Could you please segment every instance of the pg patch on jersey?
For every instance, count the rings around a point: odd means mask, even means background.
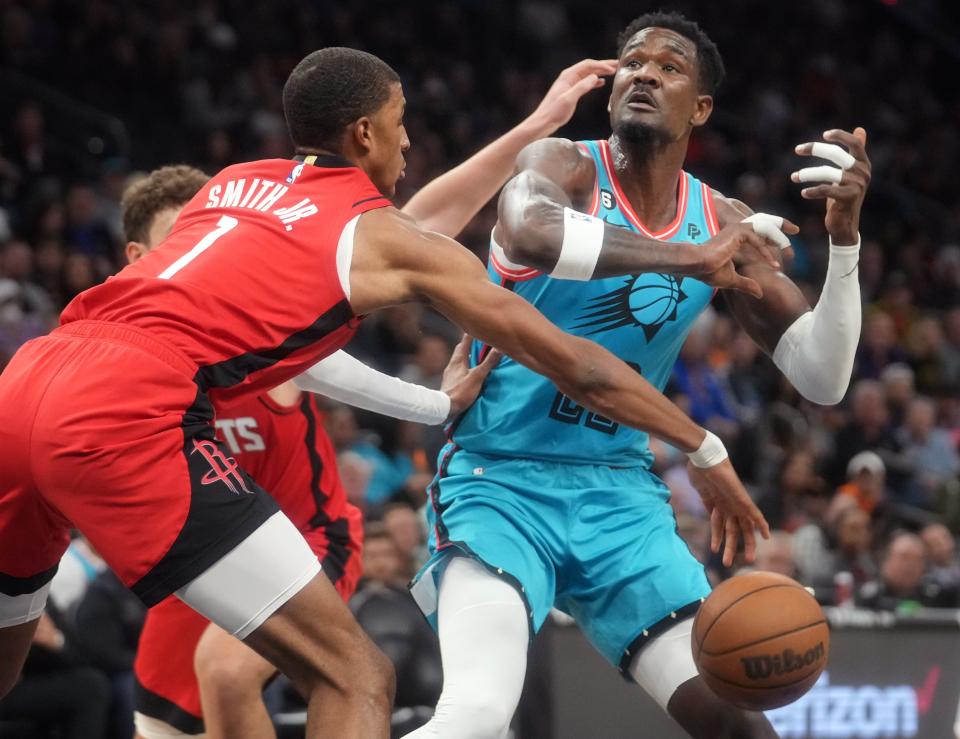
[[[656,273],[644,273],[627,277],[622,287],[591,299],[574,329],[590,328],[586,335],[591,335],[624,327],[632,326],[642,329],[647,340],[652,340],[665,324],[676,320],[678,305],[689,297],[681,290],[682,277],[679,282],[674,276]]]

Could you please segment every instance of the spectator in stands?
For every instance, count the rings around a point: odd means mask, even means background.
[[[428,721],[442,689],[442,669],[437,638],[405,588],[400,552],[393,538],[382,523],[374,522],[366,526],[364,545],[364,578],[349,605],[362,628],[394,664],[397,678],[395,709],[410,709],[410,722],[405,728],[409,731]]]
[[[405,503],[392,503],[385,508],[382,515],[383,524],[394,540],[401,558],[403,577],[408,581],[429,558],[426,548],[426,538],[424,522],[420,515],[409,505]]]
[[[894,427],[901,426],[906,415],[907,407],[916,395],[915,384],[915,374],[909,365],[901,363],[894,363],[886,367],[881,374],[880,378],[883,388],[890,417],[890,424]]]
[[[862,380],[853,387],[851,397],[851,418],[848,424],[838,431],[835,438],[833,461],[831,467],[830,482],[837,486],[842,483],[849,462],[856,454],[865,450],[882,451],[895,454],[898,449],[898,444],[889,421],[890,414],[887,408],[883,387],[877,380]]]
[[[54,736],[64,739],[100,739],[106,736],[111,698],[110,682],[103,672],[87,665],[68,643],[64,634],[47,612],[40,617],[20,680],[0,703],[0,735],[17,737],[15,730],[26,722],[25,733],[18,735],[32,739]],[[11,726],[8,722],[19,722]]]
[[[863,330],[863,334],[857,356],[854,372],[854,379],[878,379],[882,371],[887,365],[897,362],[906,362],[908,357],[905,351],[897,345],[896,325],[891,317],[883,311],[876,311],[866,318]]]
[[[112,571],[108,569],[99,574],[91,584],[76,609],[74,620],[78,644],[90,661],[110,678],[112,685],[111,729],[108,739],[129,739],[133,734],[133,666],[138,639],[146,614],[145,606],[132,592],[126,588]]]
[[[960,391],[960,306],[955,306],[945,314],[944,321],[945,342],[941,358],[941,375],[946,389],[950,389],[954,392]]]
[[[680,394],[687,400],[689,415],[698,423],[713,431],[729,445],[734,443],[739,432],[739,427],[734,410],[733,399],[722,375],[712,368],[708,360],[711,330],[715,315],[707,311],[699,317],[693,326],[681,350],[670,381],[670,394]]]
[[[929,578],[943,589],[944,593],[951,594],[955,600],[960,599],[960,557],[958,557],[955,537],[944,525],[937,523],[927,525],[920,533],[926,548],[927,555],[930,565]]]
[[[885,496],[885,489],[886,469],[882,459],[875,453],[871,451],[866,451],[858,453],[850,460],[847,466],[847,472],[848,482],[840,487],[837,492],[837,496],[849,496],[855,501],[858,507],[869,515],[873,513],[884,500]]]
[[[927,564],[924,541],[914,533],[900,532],[894,534],[883,556],[879,578],[869,581],[858,591],[856,599],[857,605],[875,610],[894,611],[908,613],[923,607],[956,607],[955,598],[934,581],[924,578]]]
[[[770,539],[757,539],[756,558],[753,566],[740,568],[738,574],[751,570],[771,572],[793,578],[797,578],[797,570],[794,555],[792,536],[789,532],[781,530],[772,530]]]
[[[932,509],[937,488],[949,479],[960,475],[960,458],[947,430],[936,427],[936,406],[930,398],[920,396],[910,403],[904,426],[898,430],[899,439],[912,468],[912,474],[903,498],[906,502],[928,509]]]

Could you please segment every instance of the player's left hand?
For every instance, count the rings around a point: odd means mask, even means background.
[[[473,338],[465,334],[455,349],[443,373],[441,391],[449,396],[451,401],[449,419],[454,418],[468,408],[476,400],[489,373],[499,361],[502,355],[497,349],[491,349],[478,367],[470,368],[470,349]]]
[[[723,544],[723,564],[727,567],[732,566],[738,547],[740,538],[743,537],[745,558],[748,563],[754,562],[756,550],[756,529],[767,540],[770,536],[769,525],[743,486],[728,458],[706,469],[689,463],[687,467],[690,481],[699,493],[710,516],[711,530],[711,550],[717,554]]]
[[[835,129],[824,132],[824,142],[803,143],[796,147],[796,153],[802,156],[811,156],[826,159],[838,166],[824,165],[804,168],[792,173],[791,180],[796,183],[815,182],[828,183],[803,188],[800,195],[806,199],[827,199],[825,225],[833,243],[837,245],[853,245],[858,242],[860,211],[871,177],[871,164],[866,152],[867,133],[861,126],[851,132]]]
[[[565,124],[571,119],[579,101],[587,92],[602,87],[606,83],[602,78],[616,73],[618,62],[614,59],[601,60],[584,59],[562,71],[530,118],[542,128],[544,135],[549,135]]]

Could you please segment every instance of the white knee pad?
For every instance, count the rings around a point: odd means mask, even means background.
[[[629,673],[642,688],[666,711],[668,700],[680,685],[699,674],[693,659],[691,637],[694,618],[688,618],[675,625],[649,642],[633,659],[629,668]]]

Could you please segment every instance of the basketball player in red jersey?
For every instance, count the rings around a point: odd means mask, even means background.
[[[71,524],[82,530],[122,580],[150,606],[173,594],[249,645],[289,676],[309,701],[307,737],[387,738],[393,677],[390,665],[361,632],[298,531],[216,438],[211,403],[260,393],[304,372],[349,341],[361,317],[379,308],[415,300],[431,304],[472,335],[554,380],[564,395],[616,421],[648,430],[705,463],[703,476],[713,486],[717,514],[742,534],[767,527],[727,460],[718,462],[702,446],[708,435],[638,375],[592,342],[567,336],[521,299],[489,282],[478,259],[448,238],[424,230],[389,202],[404,165],[403,93],[396,73],[375,56],[334,47],[312,53],[295,68],[284,88],[284,107],[298,161],[266,160],[228,167],[212,179],[185,208],[165,243],[118,275],[78,296],[61,315],[61,328],[20,348],[0,379],[0,611],[0,694],[9,690],[19,672]],[[738,246],[751,240],[747,228],[727,235]]]
[[[140,637],[136,663],[135,719],[141,739],[189,735],[263,737],[275,735],[260,694],[265,684],[276,672],[274,665],[172,596],[150,609]],[[291,381],[260,395],[215,407],[217,432],[243,468],[276,499],[281,508],[301,530],[344,601],[352,595],[360,572],[359,550],[362,533],[359,510],[346,502],[330,440],[321,426],[315,401]],[[555,130],[569,119],[580,96],[597,87],[598,75],[611,72],[615,62],[586,59],[563,71],[531,117],[460,165],[422,188],[402,210],[415,214],[422,227],[455,236],[511,174],[513,160],[523,146]],[[311,372],[309,388],[322,381],[321,389],[340,400],[410,420],[436,424],[446,419],[451,403],[455,409],[471,403],[492,361],[465,383],[467,342],[463,342],[447,370],[444,388],[455,397],[386,377],[338,351]],[[122,203],[128,262],[133,263],[167,237],[182,208],[209,179],[201,171],[183,165],[160,168],[127,189]],[[459,197],[448,197],[452,188]]]

